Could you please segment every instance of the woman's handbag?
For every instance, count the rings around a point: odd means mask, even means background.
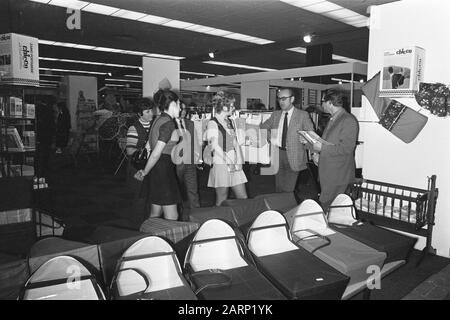
[[[137,150],[132,154],[131,161],[132,166],[137,170],[141,170],[144,169],[148,160],[149,152],[148,152],[146,147],[145,146],[139,150]]]

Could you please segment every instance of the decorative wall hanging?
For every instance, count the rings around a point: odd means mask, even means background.
[[[419,90],[415,95],[416,100],[419,105],[424,108],[430,111],[434,115],[441,117],[445,117],[450,115],[450,87],[444,84],[440,83],[420,83]]]
[[[367,98],[379,119],[379,124],[388,130],[394,135],[405,143],[409,143],[413,141],[423,128],[427,122],[428,118],[396,100],[391,99],[379,96],[380,71],[375,76],[368,81],[362,88],[363,95]]]

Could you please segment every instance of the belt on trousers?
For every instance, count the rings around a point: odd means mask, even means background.
[[[283,151],[287,151],[287,148],[285,147],[279,147],[279,149]]]

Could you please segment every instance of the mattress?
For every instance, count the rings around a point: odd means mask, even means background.
[[[244,234],[246,234],[248,229],[257,216],[268,209],[265,202],[263,198],[256,198],[252,199],[240,199],[226,200],[222,202],[221,207],[232,207],[235,223]]]
[[[326,236],[330,240],[329,244],[321,238],[312,238],[299,241],[299,239],[294,233],[293,240],[298,242],[299,245],[310,252],[313,252],[315,256],[319,258],[342,273],[350,277],[349,285],[353,283],[365,280],[372,274],[367,272],[367,266],[378,266],[381,270],[387,255],[347,236],[338,232],[334,232],[329,229]]]
[[[350,279],[346,276],[322,261],[304,249],[300,248],[299,249],[255,258],[258,267],[269,280],[289,299],[322,300],[341,299],[343,294]]]
[[[148,294],[144,294],[141,299],[146,300],[146,299],[151,300],[197,300],[196,296],[190,287],[185,286],[176,287],[164,290],[155,291]]]
[[[330,225],[332,228],[349,237],[367,245],[379,251],[387,253],[385,263],[402,260],[407,260],[409,254],[417,241],[417,238],[413,238],[376,226],[365,223],[352,226],[344,226]]]
[[[357,210],[383,216],[390,217],[392,212],[392,218],[398,220],[414,223],[416,222],[416,212],[413,207],[410,210],[410,217],[408,221],[408,207],[407,205],[400,207],[385,205],[383,213],[383,204],[375,201],[370,201],[366,199],[358,199],[354,202]]]
[[[284,300],[285,298],[281,292],[271,284],[271,282],[266,278],[252,265],[249,265],[241,267],[225,270],[225,274],[231,279],[231,283],[227,285],[207,288],[203,289],[197,295],[199,299],[210,300]],[[191,279],[197,289],[209,284],[218,283],[216,279],[217,275],[212,275],[212,277],[207,276],[191,277]]]
[[[278,193],[266,194],[260,195],[255,197],[255,199],[259,198],[263,198],[266,204],[267,208],[271,210],[275,210],[280,212],[283,213],[289,210],[298,205],[296,200],[295,199],[293,192],[288,192],[290,193]]]

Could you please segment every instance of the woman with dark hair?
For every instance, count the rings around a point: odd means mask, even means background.
[[[179,141],[179,137],[175,120],[179,116],[180,110],[180,102],[178,97],[174,92],[167,90],[159,90],[154,96],[154,100],[162,112],[152,125],[149,141],[152,152],[144,169],[137,172],[135,178],[142,181],[148,175],[147,181],[148,185],[148,202],[151,203],[151,210],[150,217],[160,217],[164,212],[164,218],[170,220],[178,220],[177,204],[182,202],[182,199],[178,184],[175,165],[172,161],[171,156],[172,150]]]
[[[213,105],[215,113],[215,117],[207,124],[207,139],[213,152],[212,167],[209,174],[208,186],[216,189],[216,206],[220,206],[221,203],[228,198],[228,192],[231,187],[237,199],[246,199],[247,195],[245,185],[247,179],[242,167],[243,161],[243,157],[240,145],[238,144],[236,131],[232,120],[228,117],[234,112],[234,100],[226,97],[224,93],[220,92],[213,98]]]

